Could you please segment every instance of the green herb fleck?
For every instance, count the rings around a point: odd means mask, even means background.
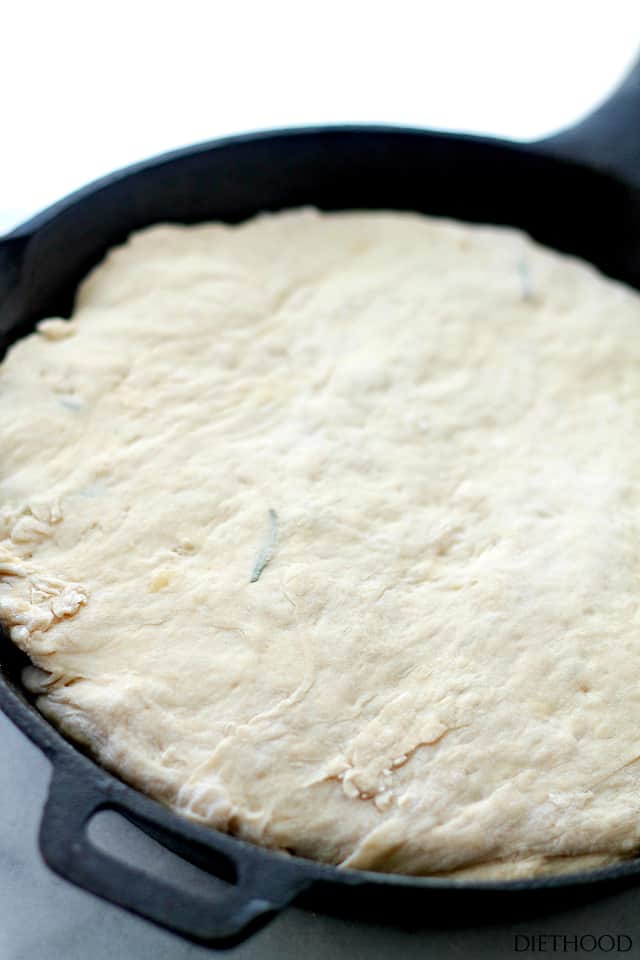
[[[278,517],[275,510],[269,509],[268,514],[270,525],[267,540],[256,559],[251,577],[250,582],[253,583],[258,581],[263,571],[272,558],[277,541],[278,529]]]
[[[534,299],[534,293],[532,279],[530,269],[528,263],[522,258],[518,263],[518,272],[520,281],[521,295],[522,300],[526,302],[532,302]]]

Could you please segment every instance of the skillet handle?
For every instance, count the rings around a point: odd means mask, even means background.
[[[56,761],[40,828],[39,846],[46,863],[58,874],[85,890],[195,942],[214,947],[231,946],[248,938],[286,906],[309,883],[300,880],[295,872],[270,860],[257,869],[251,858],[233,857],[233,839],[214,832],[198,845],[191,842],[186,853],[183,832],[166,826],[171,817],[160,807],[158,817],[140,814],[118,796],[110,796],[94,777],[80,777],[82,772],[73,765],[57,765]],[[103,851],[92,843],[88,833],[88,823],[97,812],[109,809],[120,813],[164,845],[209,872],[233,880],[215,902],[180,888],[141,869],[131,866]],[[192,825],[186,824],[186,833]]]
[[[631,186],[640,187],[640,57],[638,57],[621,84],[605,102],[578,124],[537,142],[533,146],[563,159],[580,163],[599,169],[627,181]]]

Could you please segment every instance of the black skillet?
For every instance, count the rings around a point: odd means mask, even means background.
[[[68,314],[78,282],[112,245],[122,242],[131,231],[158,221],[193,222],[208,220],[241,221],[260,211],[311,205],[327,210],[350,208],[407,209],[464,220],[518,226],[544,244],[585,258],[612,276],[640,289],[640,62],[614,96],[580,125],[544,141],[525,145],[482,138],[387,127],[347,127],[293,130],[237,137],[187,148],[134,166],[97,181],[51,207],[0,241],[0,334],[3,350],[44,316]],[[259,848],[185,821],[107,773],[45,721],[25,696],[19,677],[24,660],[6,639],[0,643],[0,708],[49,756],[54,772],[40,830],[40,848],[48,865],[75,884],[197,942],[220,946],[240,941],[295,899],[302,906],[399,924],[472,924],[555,910],[579,899],[599,897],[640,880],[640,858],[600,871],[565,877],[501,883],[466,883],[342,870]],[[171,877],[159,878],[127,865],[92,844],[87,825],[97,811],[115,809],[174,852],[229,883],[215,901],[172,886]]]

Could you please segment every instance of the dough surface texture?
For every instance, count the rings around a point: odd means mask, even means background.
[[[574,259],[543,249],[517,231],[394,213],[322,214],[301,210],[262,216],[241,225],[151,226],[111,252],[81,285],[71,321],[53,318],[13,346],[0,367],[0,399],[5,413],[0,440],[0,616],[12,640],[32,660],[23,677],[44,715],[125,780],[188,817],[255,842],[326,862],[383,871],[479,878],[521,877],[595,866],[634,855],[640,836],[640,296]]]

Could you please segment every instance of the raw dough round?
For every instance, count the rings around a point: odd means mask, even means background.
[[[630,856],[640,844],[640,296],[573,259],[545,250],[515,230],[465,225],[403,213],[320,214],[306,210],[260,217],[242,225],[154,226],[113,250],[81,286],[71,323],[54,317],[12,348],[0,369],[0,398],[5,415],[0,442],[0,615],[34,665],[24,675],[44,714],[120,776],[186,816],[256,842],[332,863],[385,871],[477,877],[526,876],[600,864]]]

